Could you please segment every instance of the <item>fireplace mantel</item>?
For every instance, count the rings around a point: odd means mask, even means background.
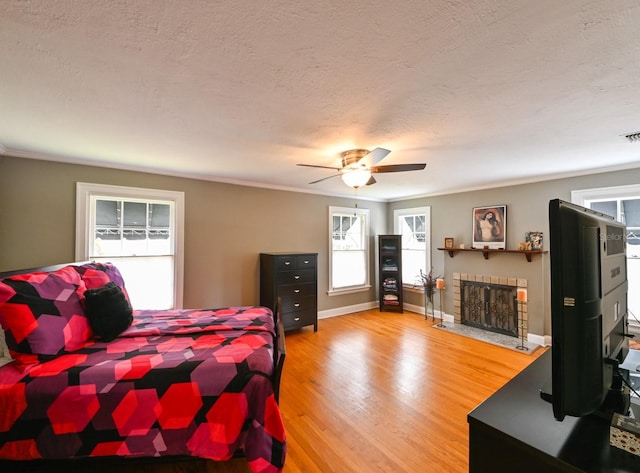
[[[548,251],[536,250],[517,250],[495,249],[461,248],[438,248],[438,250],[447,251],[450,257],[454,257],[455,254],[459,252],[471,252],[482,253],[485,259],[489,259],[489,255],[492,253],[517,254],[523,254],[528,262],[531,262],[532,258],[532,255],[546,254]]]

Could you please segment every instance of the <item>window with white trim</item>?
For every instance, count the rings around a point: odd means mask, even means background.
[[[340,293],[360,291],[370,288],[369,273],[369,209],[358,209],[329,206],[330,247],[329,272],[329,293]]]
[[[431,269],[430,254],[430,207],[400,209],[394,210],[394,234],[398,234],[402,235],[402,276],[404,285],[414,285],[419,282],[418,278],[421,271],[428,274]]]
[[[183,255],[184,193],[179,192],[85,183],[77,183],[76,208],[76,259],[111,262],[119,269],[122,274],[134,309],[165,309],[182,307]]]
[[[602,188],[596,188],[572,191],[572,202],[608,215],[625,224],[627,229],[627,276],[629,288],[635,287],[640,281],[640,185],[627,185]],[[640,331],[640,292],[629,290],[627,294],[627,306],[629,314],[629,325],[636,331]]]

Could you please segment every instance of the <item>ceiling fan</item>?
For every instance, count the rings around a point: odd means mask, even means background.
[[[345,151],[340,154],[342,162],[342,167],[336,167],[306,164],[296,164],[300,166],[335,170],[339,173],[310,182],[309,184],[314,184],[334,177],[341,176],[342,180],[348,185],[356,189],[364,185],[371,185],[377,182],[371,174],[421,170],[426,167],[426,163],[413,164],[377,165],[380,162],[390,153],[390,150],[378,147],[371,151],[364,149],[354,149]]]

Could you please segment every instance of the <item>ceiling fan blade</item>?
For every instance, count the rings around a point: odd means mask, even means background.
[[[368,181],[367,181],[365,185],[367,185],[367,186],[375,184],[377,182],[373,176],[372,175]]]
[[[340,176],[340,174],[336,174],[316,180],[309,183],[309,184],[313,184],[321,182],[332,178]]]
[[[337,167],[323,166],[319,165],[301,164],[295,164],[298,166],[308,167],[326,169],[330,169],[338,171],[339,171],[343,168]]]
[[[374,149],[359,160],[358,163],[367,167],[373,167],[388,155],[391,151],[387,149],[378,147]]]
[[[419,164],[401,164],[372,167],[371,170],[372,173],[383,173],[396,172],[411,171],[422,170],[426,167],[426,163],[421,163]]]

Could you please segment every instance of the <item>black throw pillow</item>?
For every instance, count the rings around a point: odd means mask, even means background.
[[[132,309],[128,301],[121,288],[111,281],[100,288],[90,289],[86,290],[84,294],[85,298],[85,312],[94,335],[104,341],[110,341],[114,339],[131,325],[133,319],[132,314]]]

